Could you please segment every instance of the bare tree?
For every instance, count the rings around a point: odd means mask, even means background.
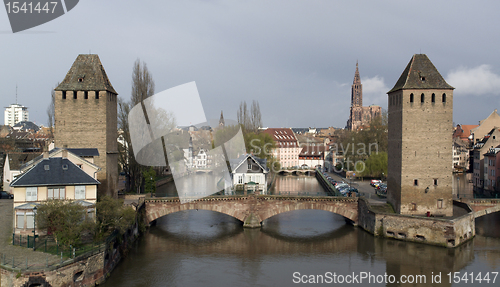
[[[125,102],[120,97],[118,104],[118,128],[120,133],[123,138],[123,144],[119,144],[119,160],[122,167],[127,176],[127,181],[126,190],[129,191],[134,190],[138,192],[143,188],[143,175],[144,166],[140,165],[135,159],[131,140],[128,119],[128,114],[133,107],[138,104],[142,104],[142,101],[154,94],[155,85],[151,74],[148,69],[146,64],[138,59],[134,63],[132,75],[132,90],[130,102]]]
[[[51,101],[48,107],[47,108],[48,123],[49,131],[50,134],[49,135],[52,140],[54,137],[54,133],[55,113],[55,89],[52,89],[51,94]],[[56,87],[60,84],[58,83],[57,82]]]
[[[147,67],[146,63],[142,62],[138,59],[137,59],[134,64],[132,76],[132,89],[131,102],[132,106],[134,106],[145,99],[153,95],[154,95],[155,85],[152,76]]]
[[[262,126],[260,107],[258,101],[253,100],[250,110],[249,112],[245,101],[241,102],[239,109],[237,113],[237,119],[239,124],[243,126],[243,129],[247,131],[256,132],[258,128]]]

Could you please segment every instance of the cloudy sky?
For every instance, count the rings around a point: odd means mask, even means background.
[[[38,124],[47,124],[46,109],[49,103],[51,89],[64,78],[78,54],[97,53],[116,91],[126,100],[130,98],[132,65],[137,58],[146,63],[154,78],[157,92],[191,81],[196,81],[207,118],[218,118],[222,109],[226,118],[235,119],[240,102],[256,100],[260,103],[264,126],[275,127],[344,127],[348,118],[350,90],[357,60],[362,80],[365,105],[374,104],[387,108],[387,91],[394,85],[414,53],[426,53],[448,83],[456,88],[454,95],[454,122],[464,124],[476,124],[500,105],[500,59],[498,55],[500,18],[497,14],[500,9],[500,1],[349,1],[317,0],[255,1],[218,0],[178,1],[110,1],[85,0],[64,15],[52,21],[23,32],[12,33],[6,10],[0,11],[0,104],[5,107],[16,101],[16,84],[19,103],[29,107],[30,119]]]

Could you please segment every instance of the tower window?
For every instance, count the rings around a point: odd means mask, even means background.
[[[412,92],[410,95],[410,103],[413,103],[414,101],[414,96]]]
[[[418,186],[418,179],[414,179],[414,186]]]
[[[425,76],[422,76],[420,77],[421,81],[425,81]]]
[[[88,99],[88,91],[84,91],[84,99]]]
[[[66,99],[66,91],[62,91],[62,99]]]
[[[435,95],[433,92],[431,99],[432,103],[435,103]]]
[[[77,91],[73,91],[73,99],[77,99]]]
[[[443,207],[443,199],[438,199],[437,202],[437,207],[438,209],[442,209]]]
[[[435,187],[436,186],[438,185],[438,179],[433,179],[433,183]]]
[[[423,93],[421,95],[421,103],[424,103],[425,99],[425,97]]]
[[[99,99],[99,92],[97,91],[95,91],[95,99]]]
[[[447,94],[443,93],[442,98],[442,102],[445,103],[446,101],[446,95]]]
[[[83,78],[78,78],[78,82],[83,82]]]

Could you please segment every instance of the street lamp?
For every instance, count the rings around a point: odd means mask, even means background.
[[[33,232],[34,236],[33,237],[33,251],[35,251],[36,234],[35,232],[36,228],[36,221],[35,219],[37,210],[37,206],[34,206],[33,209],[33,219],[34,223]]]

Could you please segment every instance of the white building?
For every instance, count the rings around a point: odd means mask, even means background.
[[[287,168],[299,165],[299,154],[302,149],[299,145],[299,143],[296,137],[291,128],[265,128],[262,132],[270,135],[276,143],[276,147],[273,151],[273,157],[278,160],[282,168]]]
[[[28,108],[19,104],[11,104],[10,106],[5,108],[4,115],[4,124],[6,125],[13,126],[19,122],[24,121],[29,121],[29,119]]]

